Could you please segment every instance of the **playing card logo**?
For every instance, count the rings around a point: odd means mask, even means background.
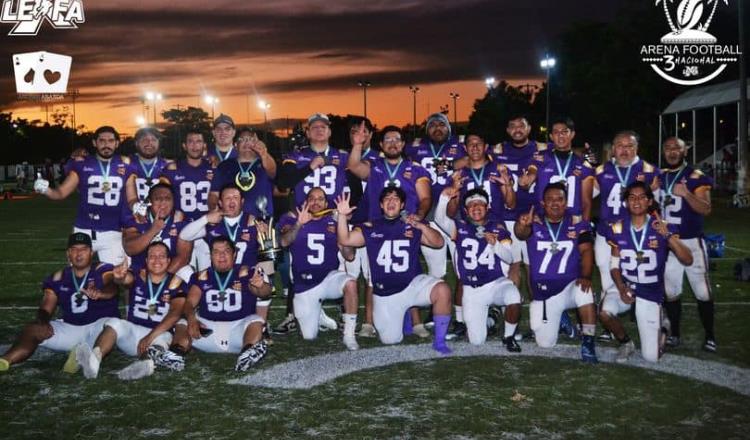
[[[22,94],[63,94],[67,92],[67,86],[73,57],[42,51],[12,55],[17,93]]]
[[[3,0],[0,16],[0,22],[14,24],[14,26],[8,34],[10,36],[32,36],[37,35],[43,21],[47,21],[54,29],[78,29],[77,24],[85,22],[82,0]]]

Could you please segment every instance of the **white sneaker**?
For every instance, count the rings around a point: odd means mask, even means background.
[[[321,308],[319,319],[319,327],[321,331],[334,330],[338,330],[338,325],[336,321],[328,316],[325,312],[323,308]]]
[[[83,370],[84,378],[91,379],[97,378],[101,362],[100,358],[96,356],[91,347],[84,343],[80,343],[76,348],[76,360]]]
[[[368,323],[363,323],[359,332],[358,331],[358,336],[360,337],[364,337],[371,338],[376,337],[377,333],[373,325]]]
[[[132,363],[118,372],[117,375],[120,380],[135,380],[152,375],[155,369],[155,365],[152,359],[148,359],[144,360],[140,360]]]
[[[413,326],[412,330],[414,334],[421,338],[428,338],[431,336],[430,332],[426,329],[424,324],[420,324]]]
[[[631,354],[635,352],[634,342],[631,340],[626,343],[620,345],[615,361],[618,363],[622,363],[626,362]]]
[[[344,336],[343,338],[343,342],[347,349],[351,351],[359,350],[359,346],[354,335],[349,335],[351,336]]]

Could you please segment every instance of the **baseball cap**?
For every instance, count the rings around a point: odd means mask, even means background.
[[[320,113],[315,113],[309,117],[307,122],[308,126],[315,122],[319,121],[323,121],[324,122],[328,125],[330,126],[330,120],[326,114]]]
[[[135,134],[135,139],[136,141],[149,134],[150,134],[157,138],[157,139],[161,139],[162,137],[161,133],[155,128],[153,127],[145,127],[138,129]]]
[[[68,249],[76,245],[85,245],[92,248],[92,243],[91,238],[88,234],[81,232],[77,232],[70,235],[68,239]]]
[[[235,124],[233,120],[230,116],[227,115],[222,113],[214,120],[213,126],[215,127],[219,124],[221,123],[225,123],[229,125],[230,127],[234,128]]]

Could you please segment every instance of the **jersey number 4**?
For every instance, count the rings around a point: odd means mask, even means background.
[[[378,253],[376,261],[378,265],[384,268],[384,273],[399,273],[406,272],[409,268],[409,240],[386,240],[383,243]]]

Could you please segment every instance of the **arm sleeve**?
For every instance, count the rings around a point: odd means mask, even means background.
[[[362,181],[349,171],[346,171],[347,184],[350,190],[350,206],[358,206],[361,199],[363,195],[362,186]]]
[[[280,189],[290,189],[294,187],[308,175],[313,171],[308,167],[297,168],[295,163],[284,162],[277,174],[277,184]]]
[[[494,251],[497,256],[504,262],[508,264],[514,263],[514,259],[512,254],[511,243],[511,239],[498,239],[494,246]]]
[[[447,205],[450,200],[448,197],[441,194],[435,211],[435,221],[438,226],[451,238],[455,232],[455,223],[452,219],[448,217],[447,212]]]
[[[208,223],[206,216],[203,216],[198,219],[186,225],[179,234],[179,238],[185,241],[194,241],[201,238],[205,237],[206,233],[206,226]]]

